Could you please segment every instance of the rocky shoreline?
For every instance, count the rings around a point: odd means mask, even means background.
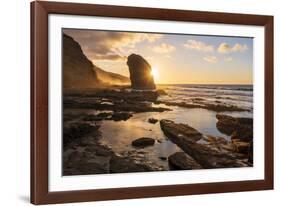
[[[216,112],[231,111],[245,111],[245,109],[230,105],[212,104],[199,105],[199,104],[176,103],[158,100],[160,95],[167,95],[164,90],[144,91],[131,90],[125,87],[114,87],[110,89],[98,89],[80,92],[78,91],[72,91],[65,92],[63,101],[64,107],[63,142],[63,175],[102,174],[111,173],[158,171],[166,170],[160,165],[153,163],[140,148],[154,147],[158,140],[152,137],[137,137],[131,143],[132,149],[121,153],[117,153],[111,148],[100,141],[103,137],[100,127],[104,121],[126,121],[138,113],[153,112],[159,113],[171,111],[171,106],[175,106],[189,109],[196,108],[211,110]],[[187,124],[180,124],[167,119],[159,119],[151,118],[147,119],[147,123],[159,126],[167,138],[179,147],[182,151],[174,153],[168,156],[159,156],[159,159],[168,163],[170,170],[207,169],[215,168],[246,167],[252,166],[253,162],[253,120],[250,118],[237,118],[217,113],[217,127],[219,131],[227,135],[231,136],[231,141],[226,141],[224,138],[205,135],[195,129]],[[82,112],[86,109],[94,110],[91,114]],[[77,113],[70,112],[74,109],[81,109],[81,112]]]

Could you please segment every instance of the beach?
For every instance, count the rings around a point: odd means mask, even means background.
[[[247,167],[253,166],[252,161],[251,139],[246,139],[238,135],[243,130],[251,133],[253,113],[253,85],[217,85],[183,84],[157,85],[157,89],[152,91],[141,91],[122,86],[90,90],[78,90],[65,92],[63,101],[64,133],[64,152],[63,156],[64,162],[63,167],[64,175],[95,174],[106,173],[158,171],[189,169]],[[203,150],[210,153],[210,160],[206,161]],[[132,143],[139,139],[138,144]],[[118,167],[125,164],[127,167]],[[182,139],[181,135],[188,137]]]

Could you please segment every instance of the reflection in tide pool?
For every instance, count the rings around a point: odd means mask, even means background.
[[[153,117],[159,120],[164,119],[174,120],[177,123],[185,123],[196,129],[205,135],[210,135],[223,137],[228,140],[231,138],[219,132],[216,127],[216,112],[203,109],[190,109],[175,107],[169,107],[173,110],[171,111],[159,113],[154,112],[134,114],[133,117],[125,121],[121,121],[117,122],[113,121],[103,121],[100,129],[103,137],[102,142],[112,147],[113,150],[120,153],[136,149],[131,146],[131,142],[136,139],[142,137],[150,137],[157,140],[154,146],[149,147],[142,149],[137,149],[145,152],[149,156],[149,160],[154,162],[167,168],[168,166],[167,161],[160,160],[159,157],[166,157],[175,152],[182,150],[166,138],[160,127],[159,122],[152,124],[148,123],[148,119]]]

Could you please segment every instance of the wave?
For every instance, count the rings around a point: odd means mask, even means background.
[[[159,85],[162,86],[166,86],[171,87],[169,86],[175,87],[188,88],[203,89],[220,90],[228,90],[245,91],[253,91],[253,85],[220,85],[214,85],[216,84],[208,85],[202,85],[184,84],[167,84],[163,85]]]

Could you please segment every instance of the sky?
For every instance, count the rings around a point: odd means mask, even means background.
[[[126,62],[129,55],[133,53],[138,54],[145,58],[151,65],[155,82],[159,84],[252,84],[253,68],[253,38],[237,37],[211,36],[198,35],[178,34],[137,33],[133,32],[101,31],[95,30],[64,29],[62,32],[72,37],[80,44],[85,55],[97,66],[104,70],[124,75],[129,77],[129,71]]]

